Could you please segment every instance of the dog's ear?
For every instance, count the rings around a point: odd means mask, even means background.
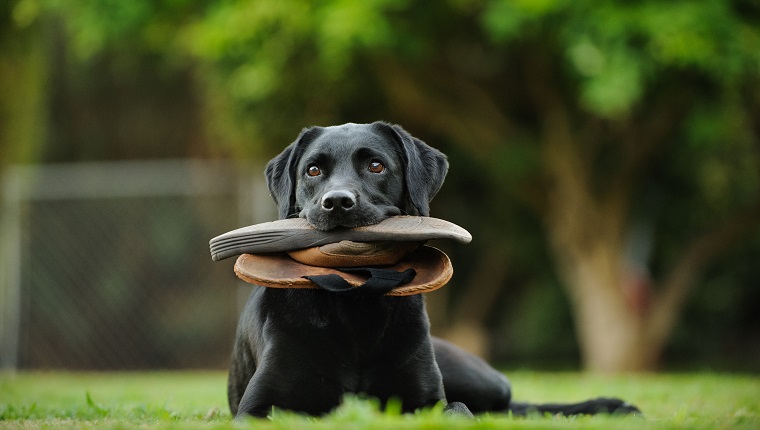
[[[296,140],[287,147],[278,155],[267,163],[265,171],[266,181],[271,195],[278,207],[278,214],[280,219],[285,219],[292,215],[296,214],[295,201],[296,170],[302,153],[307,145],[322,133],[323,129],[320,127],[312,127],[303,129]]]
[[[372,125],[383,134],[389,134],[400,145],[405,165],[405,183],[410,203],[407,211],[410,215],[429,216],[429,203],[438,192],[444,181],[449,165],[446,157],[443,153],[412,136],[400,126],[381,122],[377,122]]]

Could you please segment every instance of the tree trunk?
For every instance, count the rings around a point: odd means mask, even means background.
[[[560,273],[569,296],[575,317],[577,335],[581,348],[584,367],[589,370],[608,373],[627,371],[643,371],[654,370],[658,363],[662,347],[661,342],[656,342],[650,335],[648,324],[649,295],[647,285],[643,291],[634,285],[626,289],[625,274],[616,273],[616,268],[621,266],[615,262],[623,259],[623,253],[619,250],[600,247],[595,251],[581,256],[573,263],[573,267],[560,268]],[[642,297],[642,291],[644,299],[635,300]]]
[[[663,350],[692,288],[700,273],[709,262],[760,223],[760,201],[717,226],[685,247],[681,256],[656,290],[643,265],[647,262],[629,262],[626,255],[632,194],[625,174],[621,174],[605,193],[594,193],[589,174],[590,168],[582,154],[582,145],[575,141],[567,117],[561,109],[554,109],[547,117],[546,132],[543,145],[543,163],[547,180],[546,208],[544,222],[560,278],[571,300],[584,366],[591,371],[610,372],[656,370]]]
[[[547,207],[544,220],[559,275],[571,301],[584,365],[588,370],[606,372],[652,370],[658,361],[661,345],[650,341],[646,327],[650,296],[648,283],[636,282],[626,285],[627,278],[625,256],[628,221],[629,195],[627,188],[622,184],[602,195],[595,195],[591,189],[590,168],[582,156],[578,142],[574,142],[569,122],[563,111],[555,109],[547,118],[543,157],[547,180]]]

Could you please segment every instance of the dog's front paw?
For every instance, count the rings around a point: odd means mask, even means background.
[[[469,418],[474,418],[474,416],[464,403],[458,402],[449,402],[444,408],[444,415],[449,416],[457,416]]]

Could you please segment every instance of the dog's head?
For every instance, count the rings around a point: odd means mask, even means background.
[[[377,223],[390,216],[399,215],[429,216],[429,203],[441,187],[448,169],[448,163],[444,154],[413,137],[399,126],[380,122],[369,124],[347,124],[331,127],[313,127],[303,130],[295,141],[267,164],[266,171],[267,185],[278,207],[279,218],[303,217],[318,230],[329,230],[336,227],[350,228]]]

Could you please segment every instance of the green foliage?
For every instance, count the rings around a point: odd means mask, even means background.
[[[65,13],[65,18],[63,22],[72,36],[75,52],[82,58],[87,58],[103,52],[116,42],[124,43],[128,40],[132,40],[137,30],[144,26],[155,12],[151,2],[144,1],[124,2],[113,0],[78,1],[68,1],[48,0],[50,7]]]
[[[613,117],[626,114],[640,101],[647,88],[653,86],[671,70],[692,70],[720,83],[734,84],[749,75],[756,78],[760,70],[760,33],[757,28],[757,16],[746,18],[737,10],[742,4],[718,0],[660,2],[652,1],[622,2],[607,2],[523,1],[498,0],[488,2],[484,15],[484,28],[494,40],[504,43],[527,37],[550,39],[545,42],[564,55],[566,71],[580,80],[580,97],[589,110],[602,116]]]
[[[225,98],[239,125],[254,122],[247,131],[268,134],[273,119],[294,114],[293,123],[307,124],[317,120],[337,120],[337,110],[351,105],[354,92],[376,84],[380,71],[371,65],[394,57],[413,69],[427,63],[438,64],[443,56],[454,54],[451,37],[475,38],[488,49],[491,64],[501,64],[519,44],[533,45],[531,49],[561,58],[566,85],[577,81],[579,106],[606,119],[626,116],[646,103],[645,97],[672,73],[694,72],[718,87],[734,88],[748,77],[756,79],[760,71],[760,34],[756,9],[742,1],[707,0],[666,2],[522,1],[507,0],[438,2],[431,9],[402,0],[345,1],[331,0],[316,3],[302,0],[160,1],[23,0],[15,6],[16,21],[28,24],[43,11],[53,11],[63,23],[79,58],[90,58],[113,49],[148,50],[176,62],[177,58],[198,62],[208,90]],[[298,103],[300,110],[277,105],[284,97],[288,103]],[[317,112],[310,112],[310,103],[318,103]]]

